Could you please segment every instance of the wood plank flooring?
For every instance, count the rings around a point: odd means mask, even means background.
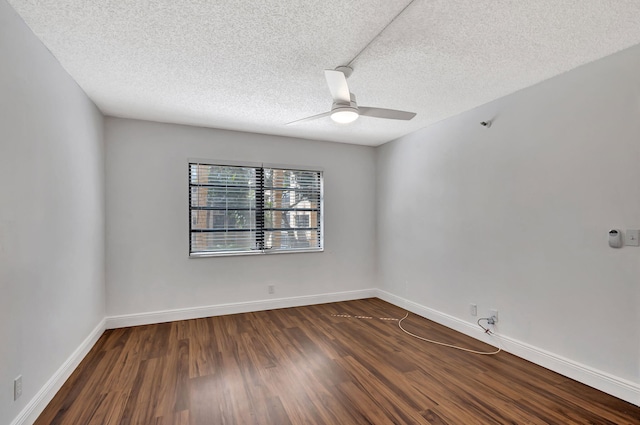
[[[504,352],[494,356],[480,356],[426,343],[402,333],[396,323],[406,312],[377,298],[355,301],[224,316],[110,330],[105,333],[38,419],[36,425],[55,424],[86,425],[339,424],[640,424],[640,408],[554,373]],[[420,317],[411,314],[403,324],[410,331],[430,338],[479,350],[492,350],[489,346]]]

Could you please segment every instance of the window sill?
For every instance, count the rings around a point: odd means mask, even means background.
[[[308,249],[284,250],[278,250],[274,251],[268,250],[260,251],[260,250],[228,252],[212,252],[190,253],[188,258],[201,258],[218,257],[241,256],[267,255],[290,254],[302,253],[319,252],[324,252],[324,248],[312,248]]]

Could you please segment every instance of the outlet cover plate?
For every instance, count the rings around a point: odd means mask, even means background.
[[[494,317],[495,319],[496,324],[499,320],[498,310],[496,309],[490,309],[489,312],[489,317]]]
[[[14,400],[17,400],[22,394],[22,377],[21,375],[14,379]]]
[[[625,245],[628,246],[640,246],[639,237],[640,239],[640,230],[636,229],[632,229],[630,230],[626,230],[625,235]]]

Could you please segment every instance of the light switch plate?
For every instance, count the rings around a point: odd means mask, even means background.
[[[640,246],[639,237],[640,239],[640,230],[635,229],[637,230],[626,230],[625,235],[625,245],[630,246]]]

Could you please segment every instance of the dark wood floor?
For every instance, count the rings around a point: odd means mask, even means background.
[[[583,385],[504,352],[494,356],[479,356],[423,342],[400,332],[396,320],[404,315],[404,311],[378,299],[363,300],[174,322],[107,331],[41,415],[36,424],[102,425],[321,424],[640,424],[640,408]],[[413,333],[479,350],[488,350],[489,346],[417,316],[412,315],[402,324]]]

